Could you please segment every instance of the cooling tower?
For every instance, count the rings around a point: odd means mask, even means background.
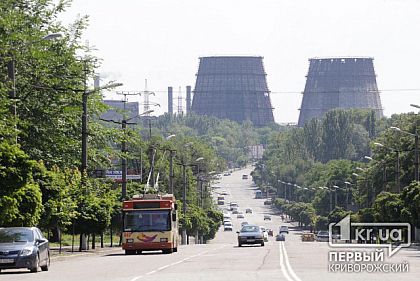
[[[328,111],[335,108],[350,109],[373,109],[376,113],[377,117],[382,118],[383,114],[373,63],[373,58],[313,58],[309,60],[310,64],[301,106],[298,125],[302,126],[311,119],[317,117],[321,117]]]
[[[262,57],[238,56],[219,56],[215,57],[201,57],[195,86],[192,107],[192,111],[198,114],[214,116],[220,118],[226,118],[234,121],[241,122],[247,120],[251,120],[255,126],[262,126],[274,122],[269,92],[266,80]]]

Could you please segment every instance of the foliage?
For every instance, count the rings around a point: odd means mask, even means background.
[[[4,141],[0,141],[0,181],[1,185],[0,194],[0,225],[5,226],[33,226],[38,223],[42,211],[41,192],[38,184],[33,179],[33,172],[39,164],[32,160],[16,145],[12,145]]]

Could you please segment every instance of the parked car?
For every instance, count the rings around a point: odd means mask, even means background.
[[[327,231],[318,231],[317,235],[316,236],[316,241],[321,242],[328,242],[329,240],[329,232]]]
[[[282,233],[287,233],[288,235],[289,231],[288,226],[283,225],[281,226],[280,227],[279,231],[280,235]]]
[[[264,220],[271,220],[271,216],[269,215],[264,215]]]
[[[7,228],[0,228],[0,271],[4,269],[15,269],[26,268],[33,272],[38,272],[40,267],[42,271],[48,271],[50,264],[49,242],[43,235],[39,229],[35,227],[11,227]]]
[[[245,212],[246,213],[251,213],[251,215],[253,211],[251,210],[253,209],[247,208]]]
[[[264,247],[264,240],[263,233],[258,225],[246,225],[241,228],[241,230],[237,232],[238,234],[238,246],[240,247],[244,244],[259,244]]]
[[[242,212],[238,212],[237,217],[238,218],[244,218],[244,214]]]

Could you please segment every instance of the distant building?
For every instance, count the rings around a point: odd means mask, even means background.
[[[127,119],[134,117],[138,115],[139,115],[139,103],[137,102],[126,102],[119,100],[103,100],[104,103],[112,108],[103,114],[101,116],[102,119],[108,120],[112,120],[118,122],[122,122],[124,116]],[[137,122],[140,120],[137,118],[132,118],[134,119],[129,121],[132,122]]]
[[[298,126],[304,126],[305,123],[313,118],[320,118],[328,111],[336,108],[347,109],[373,109],[379,118],[383,116],[383,111],[376,81],[376,77],[373,64],[373,58],[359,57],[353,58],[315,58],[309,59],[310,64],[301,106]]]
[[[270,98],[270,93],[268,89],[262,57],[246,56],[215,56],[213,57],[201,57],[198,70],[191,110],[197,114],[213,116],[220,118],[224,118],[239,122],[250,120],[257,126],[263,126],[274,122],[274,120]]]

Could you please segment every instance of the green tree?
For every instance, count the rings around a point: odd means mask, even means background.
[[[42,210],[42,195],[38,184],[33,179],[33,171],[39,164],[32,160],[16,145],[11,145],[4,141],[0,141],[0,180],[1,184],[0,195],[0,225],[5,226],[36,226],[39,220]]]

